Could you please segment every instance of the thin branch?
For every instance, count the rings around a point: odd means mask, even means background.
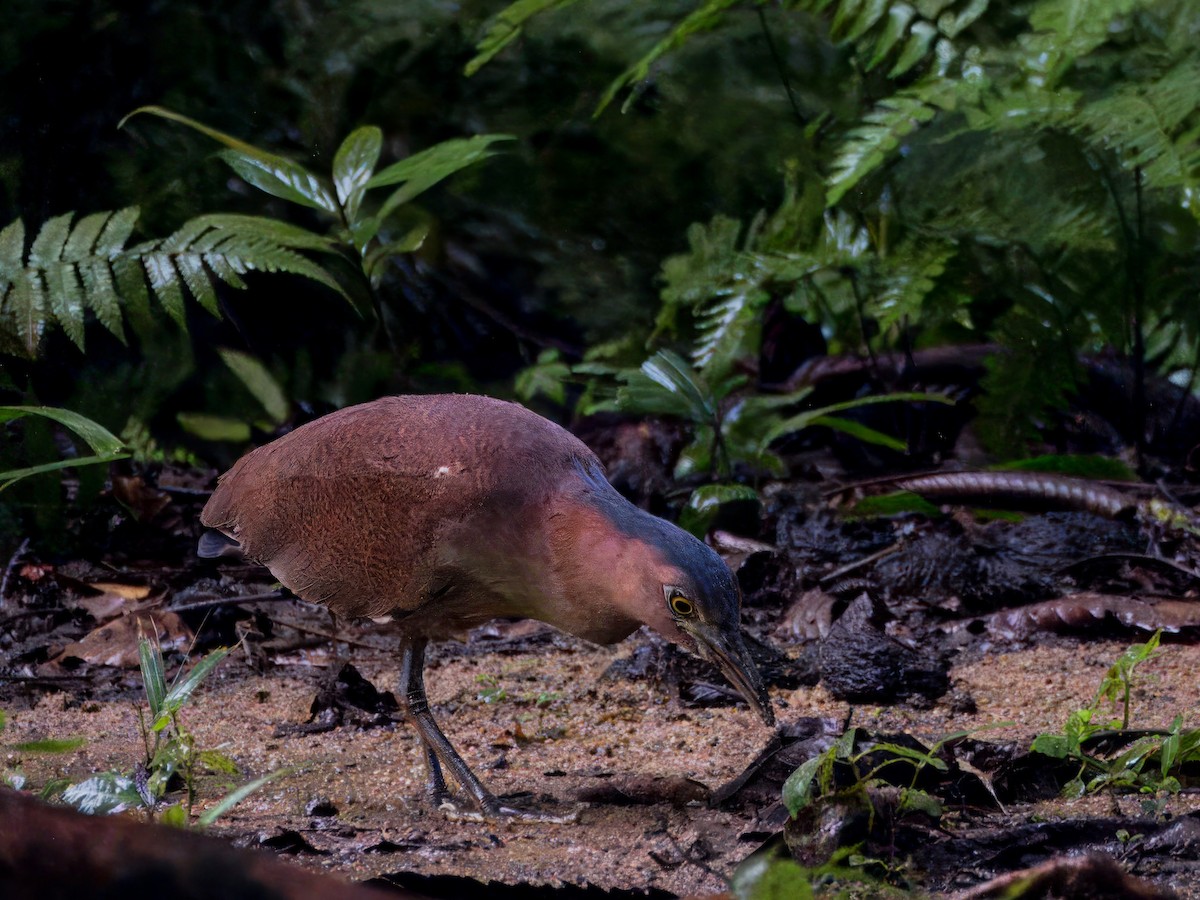
[[[759,5],[756,10],[762,32],[781,82],[784,88],[796,120],[802,131],[807,125],[807,120],[800,108],[790,81],[786,66],[776,47],[771,31],[766,18],[763,6]]]

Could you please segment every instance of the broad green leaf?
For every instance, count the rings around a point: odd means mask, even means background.
[[[124,449],[124,443],[117,437],[94,421],[71,410],[51,407],[33,406],[0,406],[0,422],[10,421],[30,415],[35,415],[50,419],[66,427],[81,437],[93,450],[102,455],[114,454]]]
[[[816,789],[816,776],[825,760],[825,755],[821,754],[810,759],[799,766],[785,781],[782,788],[782,797],[785,807],[793,818],[813,801]]]
[[[212,807],[198,817],[197,824],[201,827],[208,827],[238,803],[254,792],[271,782],[291,774],[296,770],[292,768],[285,768],[270,773],[239,787],[228,794]]]
[[[161,824],[178,828],[185,828],[187,825],[187,813],[186,809],[182,803],[177,803],[165,809],[159,816],[158,820]]]
[[[88,814],[107,814],[142,805],[140,797],[132,779],[112,772],[97,775],[77,784],[72,785],[63,791],[62,797],[65,802]]]
[[[347,222],[354,222],[368,180],[370,179],[381,153],[383,136],[381,130],[375,126],[363,126],[351,133],[343,142],[336,153],[333,164],[333,178],[338,200],[342,204]]]
[[[942,394],[903,392],[858,398],[852,400],[831,404],[817,409],[804,411],[781,421],[768,431],[764,438],[764,443],[768,444],[779,437],[802,430],[812,425],[815,419],[829,415],[833,413],[879,403],[898,402],[936,402],[948,405],[954,405],[954,401]]]
[[[735,900],[809,900],[815,896],[812,884],[813,874],[792,859],[763,853],[756,853],[739,865],[731,880],[730,891]]]
[[[701,486],[693,491],[687,503],[680,513],[679,524],[685,530],[701,539],[708,531],[722,506],[729,503],[750,501],[759,502],[758,492],[746,485],[736,484],[712,484]]]
[[[290,416],[290,404],[278,382],[267,368],[258,359],[244,352],[226,348],[222,348],[217,351],[225,364],[239,379],[260,404],[274,425],[282,424]]]
[[[1068,740],[1063,735],[1047,734],[1038,734],[1031,745],[1031,751],[1059,759],[1065,759],[1070,749]]]
[[[263,158],[244,154],[231,150],[220,151],[219,156],[246,182],[273,196],[304,206],[322,210],[340,218],[340,209],[334,196],[323,180],[298,164],[280,157]]]
[[[180,412],[176,417],[178,423],[186,431],[204,440],[222,442],[244,443],[250,440],[251,429],[249,424],[240,420],[202,413]]]
[[[205,750],[197,752],[197,760],[211,772],[216,774],[235,775],[239,774],[240,770],[236,763],[227,755],[217,750]]]
[[[618,390],[618,405],[630,412],[675,415],[698,424],[714,422],[716,415],[716,402],[706,384],[687,362],[672,351],[660,350],[642,364],[639,370],[622,374],[626,384]]]
[[[221,153],[222,158],[247,182],[272,195],[306,206],[323,210],[335,216],[340,216],[340,209],[332,192],[324,181],[297,163],[243,141],[188,117],[159,106],[145,106],[136,109],[123,118],[117,127],[122,127],[132,117],[139,114],[148,114],[180,123],[203,134],[228,148]]]
[[[910,513],[918,513],[931,518],[938,518],[941,512],[938,507],[916,494],[906,491],[899,491],[875,496],[866,497],[856,503],[849,514],[857,518],[876,517],[886,517]]]
[[[417,153],[378,172],[366,183],[365,188],[370,189],[397,184],[403,185],[385,200],[376,215],[382,222],[398,207],[410,201],[439,182],[462,169],[493,155],[492,143],[515,139],[509,135],[476,135],[470,138],[449,140]]]

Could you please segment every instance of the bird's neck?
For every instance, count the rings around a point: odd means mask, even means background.
[[[674,628],[662,597],[662,582],[656,573],[663,569],[660,551],[650,542],[630,538],[632,520],[646,519],[645,523],[638,521],[643,533],[657,527],[660,521],[624,500],[613,490],[614,498],[626,507],[618,512],[629,520],[614,517],[613,511],[587,497],[566,497],[557,505],[551,537],[552,571],[559,601],[551,613],[561,620],[545,619],[560,628],[596,643],[616,643],[645,623],[669,637]]]

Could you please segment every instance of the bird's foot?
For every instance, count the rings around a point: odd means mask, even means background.
[[[488,822],[517,822],[551,824],[570,824],[578,821],[578,810],[565,815],[556,815],[548,813],[521,809],[507,806],[494,797],[487,797],[474,809],[464,809],[449,799],[444,799],[436,808],[452,821]]]

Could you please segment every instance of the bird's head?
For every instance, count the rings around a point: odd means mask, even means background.
[[[661,608],[648,611],[643,620],[661,634],[717,666],[739,693],[769,726],[774,724],[774,713],[763,681],[743,639],[740,618],[741,596],[736,582],[726,565],[712,549],[682,530],[663,521],[675,533],[655,542],[663,557],[655,580],[660,582]]]
[[[569,555],[583,593],[598,593],[608,598],[600,608],[601,617],[629,625],[615,626],[608,639],[617,640],[641,623],[715,665],[768,725],[774,724],[774,714],[763,682],[743,639],[740,619],[741,593],[731,572],[714,550],[679,527],[633,506],[616,492],[598,470],[580,466],[584,489],[576,498],[573,514],[563,518],[572,521]],[[596,634],[608,623],[596,622]],[[587,636],[587,626],[573,629]]]

